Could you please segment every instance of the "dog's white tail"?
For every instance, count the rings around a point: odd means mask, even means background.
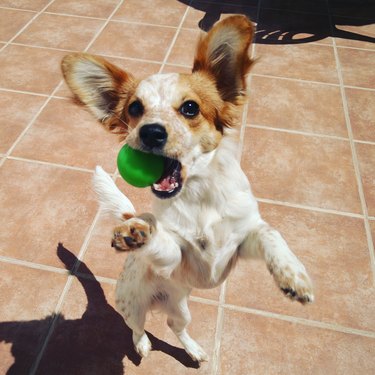
[[[99,198],[101,204],[101,208],[106,212],[111,214],[119,219],[124,219],[124,214],[135,215],[135,209],[133,205],[129,199],[120,191],[111,178],[103,169],[101,166],[97,166],[94,174],[93,181],[94,188]]]

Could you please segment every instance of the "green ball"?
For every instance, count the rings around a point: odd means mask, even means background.
[[[162,156],[149,153],[145,153],[138,150],[133,149],[127,145],[124,145],[119,152],[117,159],[117,163],[118,169],[123,179],[130,184],[137,187],[145,187],[150,186],[161,178],[164,168],[164,159]]]

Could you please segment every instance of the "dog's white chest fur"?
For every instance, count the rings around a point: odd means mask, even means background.
[[[165,229],[174,234],[176,243],[179,244],[182,257],[181,268],[174,274],[182,281],[192,287],[205,288],[216,286],[225,278],[236,258],[237,250],[251,228],[256,226],[260,219],[256,202],[251,193],[250,186],[235,157],[232,149],[234,144],[231,138],[222,143],[209,160],[197,160],[195,164],[208,164],[204,167],[200,166],[196,168],[197,172],[187,180],[184,191],[174,199],[166,201],[156,200],[154,209],[155,213]]]

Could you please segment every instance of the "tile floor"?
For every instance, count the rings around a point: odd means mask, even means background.
[[[374,4],[370,1],[330,0],[309,1],[251,0],[220,1],[134,0],[0,0],[0,100],[2,112],[0,125],[0,374],[181,374],[190,373],[232,375],[255,374],[375,374],[375,258],[373,241],[375,234],[375,50]],[[240,263],[223,287],[208,291],[195,291],[191,299],[193,322],[190,330],[212,358],[198,370],[168,329],[163,314],[151,315],[147,323],[154,349],[149,358],[141,361],[132,348],[129,330],[113,307],[115,281],[124,261],[124,254],[114,254],[108,243],[113,223],[100,214],[90,184],[94,166],[99,163],[116,177],[115,159],[119,146],[114,138],[103,131],[87,113],[69,100],[69,92],[61,80],[59,61],[70,51],[86,51],[105,56],[112,62],[141,76],[159,72],[188,71],[192,63],[193,45],[201,29],[208,29],[217,19],[236,13],[246,14],[257,23],[257,37],[251,53],[259,59],[249,77],[250,96],[241,125],[241,163],[250,179],[264,218],[278,228],[307,267],[315,283],[316,302],[309,307],[290,302],[280,294],[262,263]],[[118,177],[117,182],[134,202],[139,211],[148,211],[150,204],[150,191],[127,187]]]

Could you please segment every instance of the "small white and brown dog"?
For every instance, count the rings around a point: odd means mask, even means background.
[[[117,284],[116,295],[117,308],[132,331],[135,348],[141,356],[147,356],[152,347],[144,329],[146,311],[156,307],[161,308],[168,316],[167,322],[190,356],[197,361],[207,361],[206,353],[187,333],[186,328],[191,319],[187,301],[193,288],[214,288],[224,281],[239,258],[262,258],[280,289],[289,297],[302,303],[313,302],[312,284],[303,265],[292,252],[278,231],[269,226],[260,216],[256,200],[252,194],[249,183],[236,158],[238,143],[237,133],[234,129],[246,97],[246,75],[252,63],[248,52],[253,36],[253,26],[245,16],[232,16],[218,23],[198,42],[192,74],[156,74],[138,81],[129,73],[123,71],[101,58],[86,54],[72,54],[63,58],[62,69],[66,82],[75,95],[109,131],[120,134],[132,148],[165,156],[165,168],[162,178],[151,187],[155,199],[153,214],[136,215],[132,204],[118,189],[108,175],[98,166],[94,181],[104,208],[112,212],[123,221],[114,231],[112,244],[116,249],[130,251]]]

